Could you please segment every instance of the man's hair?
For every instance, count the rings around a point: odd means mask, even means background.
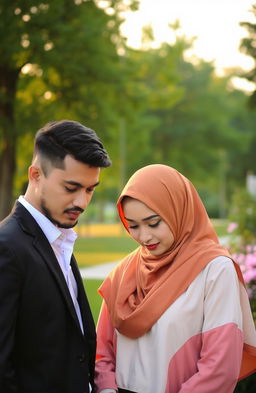
[[[64,120],[48,123],[36,133],[34,145],[34,157],[38,155],[40,160],[43,172],[47,175],[51,167],[63,169],[66,155],[70,155],[75,159],[92,167],[98,167],[103,168],[111,165],[111,161],[99,138],[94,130],[86,127],[78,122],[69,120]]]

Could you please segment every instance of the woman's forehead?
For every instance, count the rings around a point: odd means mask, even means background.
[[[125,198],[122,202],[122,206],[124,214],[126,218],[138,217],[142,218],[154,215],[158,215],[158,213],[156,212],[145,203],[139,200],[132,198]]]

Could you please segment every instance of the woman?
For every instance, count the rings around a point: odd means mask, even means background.
[[[149,165],[139,170],[131,177],[120,196],[117,205],[121,221],[129,233],[140,245],[137,249],[126,257],[105,280],[99,290],[104,299],[98,322],[97,333],[96,392],[177,393],[232,393],[238,380],[256,371],[256,334],[248,299],[239,267],[231,258],[227,250],[221,246],[197,192],[189,180],[173,168],[163,165]]]

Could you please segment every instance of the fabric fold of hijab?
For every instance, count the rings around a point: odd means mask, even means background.
[[[122,223],[129,233],[128,224],[125,219],[121,203],[124,196],[129,196],[142,202],[159,215],[169,225],[174,237],[174,246],[166,253],[157,257],[153,256],[146,248],[141,246],[128,256],[112,273],[105,281],[99,290],[108,305],[113,324],[122,334],[134,338],[141,336],[152,326],[169,306],[184,292],[199,273],[211,260],[220,255],[229,256],[228,251],[219,245],[218,239],[202,202],[192,183],[175,169],[161,164],[147,166],[137,171],[130,179],[118,199],[117,206]]]
[[[145,167],[134,173],[123,190],[117,202],[117,207],[120,218],[125,228],[129,231],[128,224],[125,219],[122,207],[122,200],[126,195],[142,202],[157,214],[169,225],[174,237],[174,244],[170,250],[163,255],[155,257],[144,247],[140,246],[123,260],[104,281],[99,290],[107,305],[113,325],[120,333],[131,338],[138,338],[147,332],[171,304],[185,291],[196,277],[212,259],[218,256],[226,256],[231,258],[228,250],[220,245],[217,236],[203,204],[196,190],[190,181],[175,169],[161,164],[153,164]],[[239,266],[233,261],[240,281],[244,283]]]

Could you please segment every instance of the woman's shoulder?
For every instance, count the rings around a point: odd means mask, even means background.
[[[237,277],[236,271],[233,260],[230,258],[226,256],[220,256],[216,257],[207,264],[202,273],[207,276],[207,278],[215,279],[219,276],[226,277],[227,279],[230,277]]]

